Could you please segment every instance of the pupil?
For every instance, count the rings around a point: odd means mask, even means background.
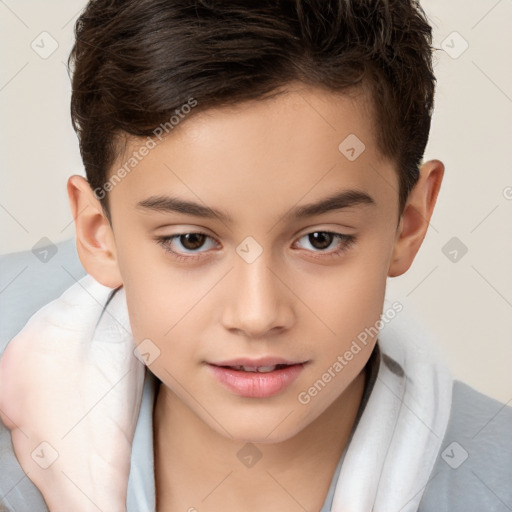
[[[309,235],[310,239],[310,241],[315,248],[319,249],[323,249],[328,248],[332,241],[332,234],[325,232],[316,232]],[[317,244],[320,239],[320,247],[317,246]]]
[[[204,242],[204,235],[199,233],[192,233],[188,234],[182,235],[181,234],[180,241],[184,247],[190,250],[196,249],[202,246]]]

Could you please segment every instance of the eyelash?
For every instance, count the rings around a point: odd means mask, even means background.
[[[348,250],[356,241],[356,237],[353,235],[348,235],[330,231],[320,230],[316,230],[302,235],[299,239],[306,237],[314,233],[323,233],[333,235],[344,242],[340,249],[326,253],[319,252],[320,256],[313,256],[313,258],[327,258],[340,256]],[[200,255],[184,256],[170,249],[170,243],[176,238],[186,235],[203,235],[210,239],[214,238],[202,232],[189,232],[187,233],[181,233],[169,236],[161,237],[156,238],[158,244],[162,246],[165,251],[170,254],[179,261],[186,261],[190,262],[199,259],[204,257]]]

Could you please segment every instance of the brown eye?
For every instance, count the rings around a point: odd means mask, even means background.
[[[162,237],[157,237],[157,241],[164,249],[168,253],[177,259],[183,261],[191,261],[197,258],[202,258],[204,253],[208,252],[207,249],[216,246],[214,239],[210,236],[204,233],[198,232],[193,232],[191,233],[183,233]],[[210,239],[213,245],[209,248],[207,243]],[[199,250],[205,246],[206,242],[206,250]]]
[[[298,240],[306,239],[308,244],[314,249],[308,251],[315,257],[321,258],[338,256],[350,248],[352,244],[354,244],[356,239],[355,235],[348,235],[326,231],[314,231],[303,236]],[[330,246],[331,250],[327,251],[327,250]]]
[[[308,234],[308,238],[311,245],[317,249],[321,249],[322,250],[328,248],[331,244],[334,238],[334,234],[329,232],[325,232],[319,231],[321,232],[316,232]]]
[[[190,233],[179,235],[179,240],[181,244],[185,249],[190,250],[196,250],[202,247],[207,236],[201,233]]]

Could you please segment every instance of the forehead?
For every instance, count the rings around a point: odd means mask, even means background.
[[[377,202],[389,202],[393,204],[398,201],[398,182],[392,163],[383,158],[378,150],[375,137],[375,125],[367,97],[361,91],[342,94],[302,85],[289,86],[283,93],[270,99],[252,101],[198,112],[183,120],[159,143],[137,162],[123,180],[111,193],[111,205],[122,201],[133,206],[151,196],[160,195],[178,196],[225,210],[230,205],[238,207],[236,213],[249,216],[273,208],[282,213],[286,205],[310,202],[344,188],[361,190],[376,198]],[[129,158],[147,139],[131,139],[123,156],[116,162],[113,171],[127,163]]]

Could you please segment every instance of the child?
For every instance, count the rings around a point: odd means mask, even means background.
[[[10,510],[249,511],[426,511],[506,510],[512,508],[512,410],[452,379],[422,344],[422,333],[410,325],[397,330],[402,305],[383,310],[387,279],[407,272],[425,237],[445,170],[440,160],[421,162],[429,134],[435,83],[431,62],[431,30],[419,5],[412,0],[298,0],[294,2],[91,0],[76,23],[71,113],[88,179],[73,175],[67,182],[80,260],[88,275],[34,317],[5,352],[0,369],[2,422],[11,430],[15,455],[31,481],[23,484],[43,495],[46,508],[35,497],[10,504]],[[63,442],[70,431],[77,436],[71,444]]]

